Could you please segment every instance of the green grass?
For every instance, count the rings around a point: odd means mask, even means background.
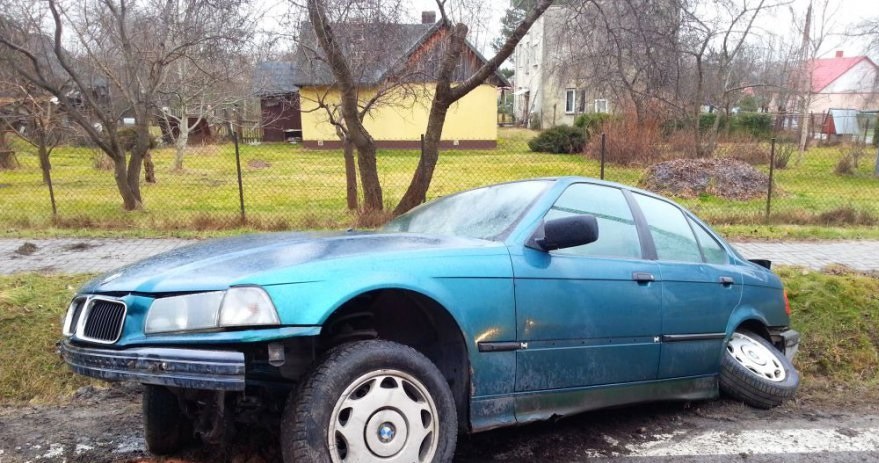
[[[778,272],[785,283],[792,307],[792,324],[802,335],[801,348],[795,362],[804,380],[804,395],[815,400],[834,398],[845,401],[869,401],[879,399],[879,276],[853,273],[841,268],[831,268],[821,272],[792,268],[781,268]]]
[[[795,363],[803,378],[800,397],[807,400],[840,402],[879,399],[879,283],[879,277],[848,272],[837,268],[823,272],[781,267],[778,271],[785,283],[793,308],[792,324],[802,335],[801,348]],[[0,338],[3,346],[0,355],[0,404],[61,402],[79,387],[93,382],[70,372],[55,352],[55,343],[60,337],[62,317],[75,288],[86,280],[87,276],[50,276],[28,274],[0,277]]]
[[[0,276],[0,338],[2,345],[0,352],[0,403],[51,402],[67,396],[81,386],[92,383],[88,379],[71,373],[58,356],[55,345],[60,338],[62,324],[67,305],[75,292],[75,288],[85,282],[88,276],[45,276],[28,274],[12,276]]]
[[[59,216],[52,218],[48,190],[42,183],[37,159],[31,148],[15,140],[21,169],[0,172],[0,235],[13,236],[51,235],[78,236],[214,236],[253,230],[344,228],[356,223],[356,216],[345,208],[344,162],[339,151],[309,151],[298,145],[283,144],[241,145],[241,154],[247,225],[241,228],[234,147],[230,144],[191,146],[182,171],[172,171],[173,149],[153,150],[158,182],[142,186],[146,210],[124,213],[111,172],[93,168],[94,151],[89,148],[58,147],[52,155],[53,180]],[[800,161],[792,160],[789,168],[775,171],[778,195],[772,203],[773,218],[764,221],[765,198],[737,202],[709,196],[679,200],[696,213],[732,237],[766,237],[876,238],[879,234],[866,227],[851,229],[849,215],[835,213],[842,208],[874,218],[879,217],[879,179],[872,176],[872,157],[862,160],[859,171],[850,177],[832,174],[840,155],[838,148],[813,148]],[[433,198],[472,187],[522,178],[567,175],[599,176],[599,162],[580,155],[550,155],[529,152],[526,142],[535,132],[522,129],[501,129],[496,150],[474,151],[446,151],[441,154],[428,196]],[[419,159],[416,151],[379,151],[378,160],[386,207],[393,207],[404,193]],[[607,165],[606,179],[637,186],[644,168]],[[836,212],[824,218],[819,214]]]

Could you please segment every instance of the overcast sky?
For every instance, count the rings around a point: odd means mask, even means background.
[[[847,37],[843,34],[865,18],[879,17],[879,0],[829,0],[828,12],[830,17],[828,22],[834,34],[827,38],[821,52],[824,56],[832,56],[835,50],[843,50],[847,56],[863,54],[867,46],[867,39]],[[493,38],[499,35],[501,18],[505,10],[510,4],[509,0],[484,0],[480,3],[484,9],[480,14],[482,26],[481,36],[471,38],[477,46],[485,50]],[[789,6],[776,8],[773,15],[765,14],[759,25],[766,30],[779,34],[793,34],[794,29],[790,11],[792,7],[800,17],[805,13],[810,0],[792,0]],[[420,20],[421,11],[437,11],[436,2],[432,0],[412,0],[410,10],[413,22]],[[822,3],[822,0],[813,0],[813,4]]]

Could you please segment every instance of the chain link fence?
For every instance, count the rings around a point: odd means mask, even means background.
[[[612,129],[596,134],[573,154],[554,154],[532,151],[528,144],[539,132],[518,128],[500,128],[496,148],[442,150],[428,195],[429,199],[477,186],[525,178],[574,175],[593,177],[654,190],[675,198],[712,224],[741,224],[776,223],[828,225],[875,225],[879,219],[879,178],[874,117],[859,122],[856,133],[827,133],[823,119],[810,121],[817,130],[808,137],[808,149],[801,153],[798,125],[804,122],[786,116],[771,132],[758,137],[724,136],[707,142],[669,133],[639,141],[639,131]],[[44,181],[36,148],[8,133],[5,137],[6,164],[0,168],[0,226],[8,230],[51,227],[155,230],[206,230],[232,228],[244,225],[259,229],[331,229],[358,226],[358,214],[348,208],[345,160],[341,149],[305,149],[300,143],[265,143],[255,133],[243,138],[193,142],[180,152],[173,146],[160,146],[152,151],[156,182],[141,184],[144,210],[124,213],[113,175],[101,152],[90,146],[61,145],[50,153],[53,205],[48,183]],[[385,207],[391,211],[408,187],[421,153],[417,150],[379,150],[378,167]],[[746,174],[740,164],[706,165],[704,160],[735,159],[754,167]],[[662,160],[674,162],[651,167]]]

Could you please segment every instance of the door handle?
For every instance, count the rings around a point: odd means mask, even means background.
[[[720,283],[725,286],[729,286],[734,284],[734,278],[727,276],[722,276],[718,279]]]
[[[655,277],[652,273],[646,272],[632,272],[632,279],[637,282],[642,283],[647,282],[651,282],[655,281]]]

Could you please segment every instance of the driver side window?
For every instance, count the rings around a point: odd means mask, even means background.
[[[553,254],[568,255],[641,259],[641,250],[635,222],[628,204],[621,190],[611,187],[589,184],[575,184],[568,187],[544,217],[545,221],[570,216],[588,214],[596,217],[599,231],[599,239],[590,244],[554,251]]]

